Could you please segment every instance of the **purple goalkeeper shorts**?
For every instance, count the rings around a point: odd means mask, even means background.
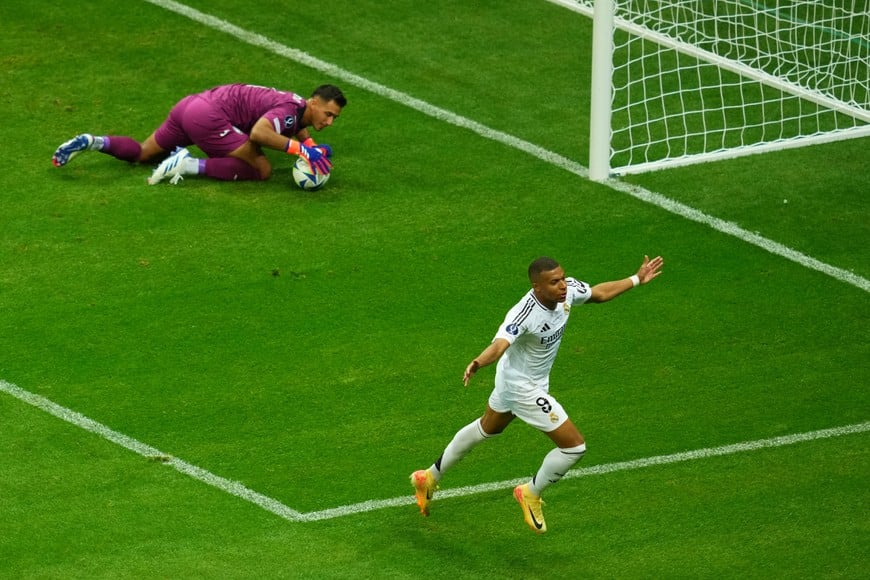
[[[198,95],[190,95],[179,101],[171,110],[168,117],[155,132],[155,139],[158,145],[165,150],[172,151],[177,147],[184,147],[194,144],[210,157],[226,157],[249,140],[249,136],[234,126],[218,108]]]

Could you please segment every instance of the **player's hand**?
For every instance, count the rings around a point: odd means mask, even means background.
[[[650,260],[649,256],[645,256],[644,260],[637,273],[640,284],[646,284],[661,274],[661,268],[663,264],[663,259],[660,255]]]
[[[464,374],[463,379],[464,386],[467,387],[470,379],[477,371],[480,367],[480,365],[476,359],[472,361],[467,367]]]
[[[313,147],[318,149],[328,158],[332,158],[332,150],[330,146],[325,144],[319,146],[314,140],[310,137],[301,142],[301,144],[309,148]]]
[[[305,159],[313,169],[325,174],[329,172],[332,165],[327,156],[316,146],[307,146],[295,140],[291,139],[288,143],[286,150],[287,153],[296,155]]]
[[[308,147],[301,144],[298,156],[306,159],[311,167],[324,174],[329,173],[332,165],[327,156],[317,147]]]

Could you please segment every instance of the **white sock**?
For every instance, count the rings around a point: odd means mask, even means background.
[[[572,466],[580,460],[586,451],[585,443],[575,447],[569,448],[556,448],[552,450],[546,455],[542,464],[539,470],[530,483],[529,488],[533,494],[540,496],[544,489],[550,485],[560,480],[568,471]]]
[[[89,148],[89,150],[96,151],[101,151],[104,146],[104,137],[100,136],[93,136],[93,142]]]
[[[199,163],[200,159],[193,157],[188,157],[183,160],[183,166],[181,171],[182,175],[186,175],[186,176],[199,174]]]
[[[447,446],[439,459],[431,466],[430,470],[436,481],[440,481],[442,474],[458,462],[475,446],[489,437],[483,430],[480,424],[480,419],[477,419],[459,430],[451,441]]]

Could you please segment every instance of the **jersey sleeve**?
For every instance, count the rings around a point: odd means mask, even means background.
[[[567,301],[572,305],[585,303],[591,296],[591,287],[585,282],[568,277],[566,281],[568,288],[568,294]]]
[[[302,111],[306,108],[307,102],[304,98],[294,93],[275,91],[268,109],[260,116],[271,123],[276,132],[288,137],[292,137],[304,128],[301,124]]]
[[[288,137],[292,137],[303,129],[300,125],[298,112],[299,108],[291,105],[283,105],[271,109],[261,116],[268,120],[273,126],[276,132]]]
[[[500,338],[506,340],[512,345],[522,333],[523,334],[526,330],[524,322],[529,308],[521,302],[509,311],[494,337],[493,341]]]

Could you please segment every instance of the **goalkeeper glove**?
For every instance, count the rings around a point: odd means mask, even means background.
[[[317,145],[313,139],[310,137],[302,141],[302,145],[309,147],[314,147],[320,150],[326,157],[331,159],[332,155],[332,150],[330,146],[325,144]]]
[[[305,159],[313,169],[325,174],[329,172],[332,164],[327,157],[316,147],[310,147],[303,144],[298,141],[290,139],[286,148],[286,153],[296,155]]]

